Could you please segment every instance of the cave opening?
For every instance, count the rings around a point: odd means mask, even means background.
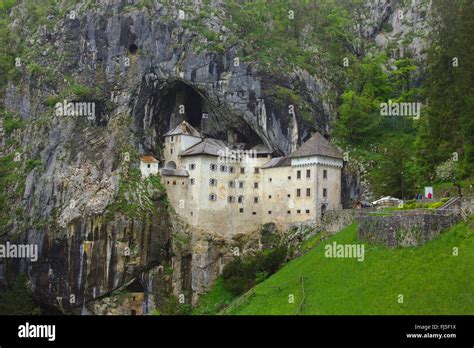
[[[263,140],[242,117],[234,113],[221,104],[217,105],[207,98],[206,93],[191,85],[180,80],[175,80],[171,82],[166,82],[162,85],[162,89],[156,94],[156,102],[153,106],[154,111],[152,124],[155,129],[155,133],[161,139],[150,139],[149,148],[157,150],[154,145],[163,141],[160,136],[179,125],[183,121],[187,122],[199,131],[206,137],[222,140],[232,144],[239,146],[244,143],[246,149],[259,144],[264,144]],[[173,168],[173,163],[168,163],[164,165],[168,168]]]
[[[186,85],[184,93],[184,98],[185,96],[184,102],[185,110],[186,116],[187,114],[186,121],[194,127],[200,128],[202,117],[202,99],[200,95],[192,88]]]
[[[169,125],[167,130],[175,127],[183,121],[186,121],[196,128],[201,130],[202,124],[202,117],[205,101],[203,97],[192,87],[180,81],[175,81],[163,92],[160,101],[160,114],[162,115],[161,119],[169,120]]]
[[[136,53],[138,49],[137,45],[133,44],[129,45],[129,53],[134,54]]]

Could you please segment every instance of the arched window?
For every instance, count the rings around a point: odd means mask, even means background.
[[[166,163],[165,168],[172,169],[176,169],[177,167],[175,162],[174,161],[170,161]]]
[[[324,203],[321,207],[321,217],[323,217],[327,209],[327,207]]]

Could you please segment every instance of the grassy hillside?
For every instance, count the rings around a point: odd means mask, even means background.
[[[291,261],[271,277],[255,287],[255,294],[242,304],[228,311],[229,314],[255,315],[262,314],[277,314],[290,315],[295,314],[302,298],[302,289],[300,276],[304,275],[304,284],[306,303],[302,308],[301,314],[367,314],[474,314],[474,218],[467,223],[463,222],[444,232],[436,239],[421,247],[390,249],[379,246],[365,244],[365,261],[359,262],[355,259],[326,258],[324,254],[326,243],[361,243],[357,238],[357,226],[353,224],[300,258]],[[459,255],[453,256],[453,247],[458,247]],[[289,303],[289,294],[294,294],[294,303]],[[403,303],[398,302],[400,293],[403,295]],[[279,289],[275,286],[287,283]]]

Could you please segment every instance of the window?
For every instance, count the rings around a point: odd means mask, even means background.
[[[258,188],[258,182],[255,182],[254,184],[254,188]]]
[[[174,140],[174,136],[171,136],[171,141],[173,144]]]
[[[228,184],[229,188],[235,188],[235,181],[229,181]]]
[[[233,196],[228,196],[228,203],[234,203],[235,201],[235,197]]]
[[[195,170],[196,168],[196,164],[190,164],[189,166],[189,170]]]
[[[227,172],[227,166],[223,165],[220,166],[220,171],[223,172]]]
[[[217,169],[217,165],[215,164],[210,164],[210,170],[212,171],[216,171]]]
[[[291,180],[291,176],[288,176],[288,180]]]
[[[244,183],[245,182],[241,181],[239,183],[239,188],[243,188],[244,187]]]
[[[170,153],[173,154],[173,148],[170,148]]]
[[[209,185],[212,186],[216,186],[217,184],[217,179],[211,178],[209,180]]]
[[[306,171],[306,178],[310,178],[311,176],[311,170],[309,169],[307,170]]]
[[[257,174],[259,174],[259,168],[257,167],[254,168],[254,173]]]
[[[327,197],[327,189],[325,188],[323,188],[323,197]]]
[[[147,168],[151,168],[151,165],[149,164],[147,164]]]
[[[301,170],[298,170],[297,173],[297,179],[301,179]]]
[[[258,197],[254,197],[254,203],[258,203]]]
[[[238,196],[238,203],[243,203],[243,196]]]
[[[272,214],[272,211],[268,211],[268,214]]]
[[[306,214],[310,214],[310,210],[306,209]]]
[[[268,198],[271,199],[272,197],[272,195],[268,195]]]
[[[170,183],[170,181],[167,181],[168,186]]]
[[[193,178],[190,179],[190,184],[193,185],[195,184],[195,179]]]
[[[257,213],[256,212],[252,212],[252,215],[256,215]]]
[[[173,180],[172,184],[175,185],[177,184],[177,181],[175,180]]]
[[[229,173],[235,173],[235,167],[233,166],[229,166]]]
[[[297,210],[297,214],[300,214],[301,212],[301,210]]]
[[[308,198],[311,194],[310,193],[311,189],[309,188],[307,188],[306,191],[306,195]]]
[[[291,211],[289,210],[288,209],[287,214],[291,214]]]
[[[245,167],[241,167],[240,169],[240,173],[243,174],[245,173]]]
[[[272,178],[269,178],[269,182],[272,182]]]
[[[184,183],[186,182],[182,181],[182,185],[186,184]]]
[[[209,196],[209,200],[211,201],[215,201],[217,200],[217,196],[215,194],[211,193]]]
[[[239,208],[239,213],[243,213],[244,212],[244,208]]]
[[[291,194],[287,194],[287,197],[290,198],[291,196]]]
[[[297,189],[296,195],[297,197],[301,197],[301,189]]]
[[[327,179],[327,170],[323,170],[323,179]]]

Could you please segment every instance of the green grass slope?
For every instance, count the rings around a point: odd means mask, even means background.
[[[304,276],[305,303],[300,314],[342,315],[425,314],[474,314],[474,219],[467,222],[463,222],[442,233],[439,237],[420,247],[390,249],[365,243],[365,260],[359,263],[356,259],[326,258],[324,246],[329,243],[362,243],[357,238],[357,226],[353,224],[331,238],[323,242],[304,256],[291,261],[272,276],[254,288],[255,293],[240,305],[228,310],[227,314],[256,315],[292,315],[296,313],[301,302],[302,296],[301,275]],[[454,247],[458,248],[458,256],[453,256]],[[289,303],[290,295],[294,295],[294,303]],[[399,295],[403,295],[403,303],[399,303]]]

